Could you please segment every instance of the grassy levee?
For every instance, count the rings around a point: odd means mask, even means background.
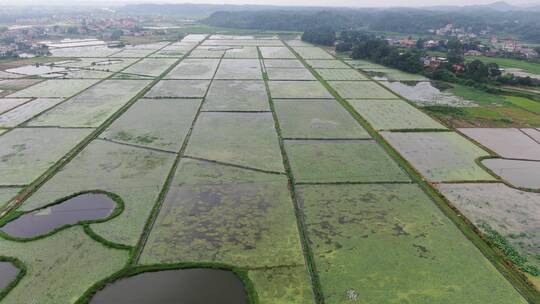
[[[371,125],[314,70],[306,62],[306,61],[287,44],[289,48],[298,58],[303,63],[306,68],[310,69],[315,76],[325,87],[340,103],[368,132],[384,149],[407,173],[413,181],[418,184],[425,193],[431,197],[433,201],[439,208],[482,253],[512,285],[530,304],[540,303],[540,293],[521,271],[510,261],[507,259],[501,251],[493,247],[473,223],[468,220],[459,210],[438,192],[432,184],[422,177],[423,176],[396,151]],[[375,81],[380,86],[393,93],[392,91]],[[401,96],[398,96],[405,101],[409,102]]]
[[[263,62],[263,58],[260,49],[257,47],[259,54],[261,67],[263,72],[263,80],[265,84],[267,94],[278,137],[284,165],[289,182],[289,188],[297,221],[298,228],[305,261],[312,283],[312,287],[316,303],[319,304],[324,304],[324,299],[316,267],[306,234],[306,228],[302,213],[299,207],[295,190],[295,183],[288,157],[286,153],[281,129],[268,83],[268,77]]]
[[[46,171],[30,184],[21,191],[14,199],[3,206],[0,210],[0,218],[4,217],[9,212],[19,207],[25,200],[58,171],[62,169],[68,163],[93,140],[96,138],[119,117],[131,107],[138,99],[142,97],[165,75],[185,57],[181,57],[177,62],[158,77],[156,78],[118,110],[108,118],[107,118],[103,124],[98,127],[89,135],[85,138]],[[66,102],[75,96],[107,80],[111,79],[122,71],[148,57],[162,49],[161,48],[134,62],[130,65],[119,71],[112,74],[107,77],[102,79],[91,86],[67,98],[63,101],[41,113],[40,113],[19,124],[21,125],[38,116],[57,107]]]

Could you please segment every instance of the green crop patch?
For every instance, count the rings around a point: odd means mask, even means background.
[[[377,130],[417,129],[446,129],[445,127],[418,109],[417,109],[406,102],[398,99],[393,99],[391,100],[349,100],[349,102],[361,116],[362,116]]]
[[[263,304],[314,304],[314,299],[313,292],[311,285],[310,279],[304,266],[299,266],[295,267],[285,267],[265,269],[255,270],[250,270],[247,275],[253,283],[258,296],[258,303]]]
[[[368,78],[357,71],[353,69],[347,68],[349,69],[316,69],[316,71],[324,80],[331,81],[335,80],[344,81],[351,81],[368,80]]]
[[[264,59],[264,64],[266,68],[304,68],[304,66],[301,61],[293,59]]]
[[[307,64],[311,67],[315,69],[351,69],[346,64],[339,60],[318,60],[314,59],[316,60],[306,60]]]
[[[105,131],[100,137],[111,140],[133,144],[141,146],[162,149],[178,153],[185,137],[191,126],[201,102],[201,99],[143,99],[138,101],[132,106]]]
[[[33,119],[27,123],[30,126],[50,126],[73,127],[98,127],[148,85],[151,82],[147,80],[106,80]]]
[[[309,98],[333,98],[332,96],[320,82],[316,81],[269,81],[268,83],[272,98],[283,99],[298,98],[302,99]]]
[[[202,112],[195,125],[185,155],[195,157],[263,170],[279,172],[284,172],[283,162],[278,139],[271,113],[226,113]]]
[[[434,182],[449,181],[477,181],[481,180],[488,181],[495,179],[474,162],[479,157],[489,156],[489,154],[460,135],[453,132],[381,132],[384,138],[413,166],[427,179]]]
[[[59,160],[80,141],[90,134],[91,130],[85,129],[34,128],[25,128],[23,129],[15,129],[0,137],[0,185],[24,185],[30,183],[42,174]]]
[[[163,59],[145,58],[124,70],[121,72],[125,73],[150,76],[155,77],[159,76],[173,64],[176,62],[176,59]]]
[[[206,111],[269,111],[269,103],[265,85],[263,81],[255,80],[234,81],[224,80],[217,80],[212,82],[204,103],[203,109]]]
[[[439,210],[417,185],[380,184],[376,185],[309,185],[297,187],[300,207],[304,215],[309,240],[326,303],[364,303],[368,304],[391,303],[410,303],[421,304],[444,303],[460,303],[481,304],[485,303],[516,304],[527,303],[512,286],[464,235]]]
[[[296,183],[325,183],[348,182],[406,182],[410,180],[403,171],[384,151],[376,142],[369,140],[343,140],[339,141],[311,140],[286,140],[285,145]]]
[[[297,68],[299,69],[293,68],[267,68],[266,70],[269,80],[316,80],[315,78],[309,70],[304,68]]]
[[[224,263],[238,267],[251,268],[269,267],[281,265],[303,266],[304,262],[302,254],[294,209],[288,189],[286,176],[257,172],[209,162],[186,159],[182,159],[142,254],[140,264],[191,262]]]
[[[155,98],[180,98],[178,97],[187,98],[203,98],[210,84],[210,80],[160,80],[146,95],[146,97]]]
[[[283,137],[288,138],[326,138],[331,139],[340,138],[344,139],[349,138],[370,138],[370,136],[336,100],[330,99],[311,99],[306,100],[298,99],[291,100],[283,99],[274,99],[275,107]]]
[[[123,268],[128,260],[128,251],[109,248],[87,236],[81,227],[71,227],[46,238],[28,242],[16,242],[0,239],[0,255],[16,258],[24,264],[26,272],[14,289],[9,292],[2,302],[11,304],[30,303],[50,304],[65,303],[74,303],[84,292],[95,284]]]
[[[20,211],[28,211],[43,207],[57,200],[75,193],[94,190],[108,191],[117,195],[121,198],[124,204],[124,210],[119,216],[102,223],[97,223],[90,226],[97,234],[109,241],[134,246],[137,242],[159,194],[175,158],[175,154],[161,152],[114,143],[98,139],[92,142],[60,171],[44,184],[20,207]]]
[[[69,97],[78,93],[94,84],[99,80],[95,79],[51,79],[36,84],[27,88],[10,95],[7,97]]]
[[[334,59],[334,57],[324,50],[318,47],[293,47],[294,51],[298,53],[302,58],[307,59]]]
[[[286,47],[259,47],[260,50],[263,58],[268,59],[296,59],[296,56]]]
[[[386,89],[380,86],[376,82],[368,81],[329,81],[328,83],[342,98],[353,99],[390,99],[398,97]]]
[[[218,69],[215,76],[215,79],[240,80],[255,80],[262,79],[262,74],[260,62],[258,59],[222,59],[222,60]]]
[[[177,65],[174,69],[165,76],[165,79],[212,79],[219,64],[219,59],[185,59]]]
[[[24,122],[58,104],[65,100],[61,98],[37,98],[16,108],[4,113],[0,117],[0,127],[16,127]]]

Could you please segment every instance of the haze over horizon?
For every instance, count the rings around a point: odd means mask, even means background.
[[[289,0],[111,0],[105,1],[100,0],[89,3],[85,0],[49,0],[45,5],[68,5],[72,6],[76,5],[87,6],[105,6],[141,3],[176,4],[183,4],[187,3],[194,4],[227,4],[242,5],[246,4],[257,5],[299,6],[357,7],[422,7],[446,5],[451,6],[482,5],[497,2],[492,0],[433,0],[429,1],[421,0],[411,0],[406,2],[398,0],[388,0],[383,3],[375,0],[335,0],[330,3],[326,0],[297,0],[293,2]],[[44,5],[42,1],[28,0],[0,0],[1,5],[14,5],[18,6],[29,5]],[[522,0],[509,0],[504,2],[513,5],[523,6],[534,5],[540,5],[540,1]]]

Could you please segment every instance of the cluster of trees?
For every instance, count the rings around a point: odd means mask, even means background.
[[[387,41],[379,38],[372,38],[357,43],[353,45],[351,58],[356,59],[367,59],[383,65],[395,68],[406,72],[415,73],[421,73],[423,70],[423,63],[420,58],[425,54],[421,51],[416,49],[409,49],[405,50],[400,48],[389,45]]]
[[[301,38],[303,41],[315,44],[330,46],[334,45],[336,41],[336,33],[332,28],[328,27],[323,27],[321,28],[311,29],[304,32]]]

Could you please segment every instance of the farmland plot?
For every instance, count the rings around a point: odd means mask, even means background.
[[[314,80],[316,79],[308,69],[302,68],[297,69],[287,68],[267,68],[266,70],[269,80]]]
[[[26,124],[30,126],[50,126],[73,127],[97,127],[100,125],[135,96],[151,82],[144,80],[106,80],[102,82],[71,99],[33,119]]]
[[[339,60],[318,60],[314,59],[312,60],[306,60],[307,64],[311,67],[315,69],[351,69],[346,64]]]
[[[380,86],[376,82],[366,81],[328,81],[328,83],[342,98],[353,99],[392,99],[397,97],[393,94],[391,92]]]
[[[217,80],[212,82],[204,103],[203,110],[208,111],[270,111],[269,107],[268,98],[265,85],[263,81],[253,80],[237,81],[221,80]]]
[[[111,72],[95,70],[77,69],[73,69],[69,68],[66,72],[60,74],[62,75],[57,78],[64,79],[101,79],[106,78],[112,75],[113,73]]]
[[[262,79],[262,73],[260,63],[258,59],[222,59],[221,63],[215,76],[215,79],[240,80],[248,80],[253,79],[255,80]]]
[[[535,189],[540,189],[540,162],[536,161],[509,160],[505,159],[487,159],[482,161],[483,165],[484,165],[504,180],[516,187]]]
[[[210,80],[161,80],[144,96],[151,98],[200,98],[204,97],[208,88],[210,84]]]
[[[539,143],[540,143],[540,129],[526,128],[522,129],[521,130],[521,131],[530,137],[535,141]]]
[[[385,100],[355,100],[353,99],[348,101],[360,115],[364,117],[375,129],[380,130],[415,129],[446,129],[445,127],[427,115],[402,100],[397,99]]]
[[[509,128],[464,128],[458,130],[477,142],[503,157],[508,158],[535,160],[540,160],[540,145],[532,139],[523,133],[519,129]]]
[[[334,140],[330,141],[322,140],[286,140],[285,146],[296,182],[301,183],[370,182],[408,182],[409,179],[402,169],[392,160],[376,142],[369,140]]]
[[[261,47],[259,48],[263,58],[268,59],[296,59],[296,57],[288,48],[283,46],[284,47]]]
[[[306,272],[305,267],[300,266],[294,267],[283,267],[268,269],[252,270],[248,271],[248,276],[253,283],[258,295],[259,304],[313,304],[314,302],[310,279]]]
[[[369,138],[370,136],[336,100],[328,99],[315,99],[307,100],[297,99],[293,100],[281,99],[274,99],[274,103],[283,137],[288,138],[340,138],[344,139],[351,138]]]
[[[293,47],[294,51],[299,54],[302,58],[307,59],[325,59],[334,60],[334,57],[324,50],[318,47]]]
[[[129,66],[133,64],[138,59],[108,58],[96,58],[92,57],[90,58],[74,58],[73,60],[69,60],[63,63],[56,63],[55,65],[64,67],[75,68],[79,68],[91,70],[104,71],[117,72],[124,69]]]
[[[451,181],[488,181],[495,179],[475,163],[475,159],[485,156],[489,156],[489,154],[460,135],[453,132],[381,132],[384,138],[409,162],[427,179],[434,182]]]
[[[28,184],[38,177],[55,163],[85,137],[90,134],[91,130],[83,129],[30,128],[32,129],[15,129],[5,134],[0,137],[0,173],[0,185],[23,185]]]
[[[258,59],[259,55],[256,47],[254,46],[244,46],[242,47],[232,47],[227,50],[223,58],[238,59]]]
[[[402,82],[380,81],[379,83],[390,89],[392,91],[421,106],[441,106],[464,107],[473,107],[478,105],[474,102],[455,95],[448,91],[442,91],[437,88],[430,82],[425,81],[423,82]]]
[[[486,232],[486,225],[503,235],[528,261],[524,264],[540,267],[540,261],[537,256],[540,252],[540,203],[540,193],[532,193],[513,189],[501,183],[483,183],[478,184],[440,184],[436,186],[443,195],[480,229]],[[536,277],[537,287],[540,280]]]
[[[378,64],[365,60],[344,60],[345,62],[354,68],[359,69],[387,69],[387,67],[383,65]]]
[[[216,46],[199,46],[193,50],[189,55],[188,58],[222,58],[225,54],[225,53],[229,48],[230,47]]]
[[[144,75],[149,76],[156,77],[162,74],[169,67],[176,62],[176,59],[160,59],[146,58],[123,70],[122,73],[126,73],[140,75]]]
[[[110,248],[94,240],[89,236],[85,234],[81,227],[71,227],[46,238],[28,242],[16,242],[0,239],[0,255],[18,258],[26,267],[26,273],[12,291],[3,299],[2,303],[34,303],[38,302],[45,304],[72,303],[94,284],[120,270],[128,261],[128,251]]]
[[[283,44],[280,40],[266,39],[230,39],[228,40],[222,39],[218,40],[207,40],[202,43],[203,46],[283,46]]]
[[[368,78],[357,71],[353,69],[347,68],[349,69],[316,69],[315,71],[325,80],[330,81],[334,80],[349,81],[368,80]]]
[[[118,52],[118,49],[112,48],[105,46],[87,46],[83,47],[59,48],[50,49],[51,55],[53,57],[106,57]]]
[[[59,97],[69,97],[78,93],[81,91],[86,89],[94,84],[99,81],[96,79],[49,79],[51,80],[44,81],[10,95],[9,97],[52,97],[50,98]]]
[[[380,184],[376,185],[306,185],[297,187],[300,207],[304,215],[308,239],[311,244],[315,262],[326,303],[343,303],[354,302],[370,304],[387,303],[410,303],[421,304],[444,303],[469,303],[473,304],[494,303],[527,303],[508,282],[439,210],[420,188],[415,185]]]
[[[194,127],[185,155],[199,158],[269,171],[284,172],[283,162],[273,119],[271,113],[226,113],[202,112]]]
[[[29,78],[31,79],[10,79],[0,80],[0,90],[17,91],[33,85],[42,81],[44,80],[40,79],[33,79]]]
[[[140,146],[167,150],[173,152],[178,152],[193,121],[196,113],[201,103],[200,99],[143,99],[138,101],[132,106],[107,129],[100,137],[119,142],[123,142]]]
[[[299,98],[302,99],[311,98],[320,99],[333,98],[332,96],[319,81],[269,81],[268,83],[272,98],[281,99]]]
[[[22,188],[20,187],[8,187],[6,188],[0,188],[0,209],[6,205],[10,200],[11,199],[15,197]],[[1,256],[1,252],[0,254]]]
[[[40,208],[64,197],[81,192],[95,190],[107,191],[118,195],[124,203],[124,209],[120,215],[103,223],[95,223],[90,226],[94,232],[107,240],[112,242],[134,246],[137,242],[143,230],[147,219],[161,190],[162,186],[173,163],[176,154],[155,151],[143,148],[134,147],[98,139],[93,141],[66,166],[36,191],[18,210],[27,211]]]
[[[291,59],[264,59],[263,61],[266,68],[304,68],[304,65],[299,60]]]
[[[56,105],[65,100],[61,98],[37,98],[16,108],[4,113],[0,117],[0,127],[15,127],[24,122],[39,114]]]
[[[304,264],[296,220],[287,185],[287,178],[283,175],[263,173],[210,162],[187,159],[182,159],[142,254],[140,264],[175,263],[185,261],[223,263],[239,267],[252,268],[269,267],[281,265],[300,266]]]
[[[219,59],[184,59],[170,72],[165,76],[165,79],[212,79],[219,64]]]
[[[155,52],[155,50],[151,50],[133,49],[127,49],[127,48],[120,51],[109,56],[107,57],[112,58],[140,58],[145,57]]]
[[[313,45],[309,43],[303,42],[305,41],[294,39],[296,40],[289,40],[285,42],[290,46],[295,47],[313,47]]]
[[[27,98],[0,98],[0,114],[8,111],[25,103],[29,101],[31,99]]]

